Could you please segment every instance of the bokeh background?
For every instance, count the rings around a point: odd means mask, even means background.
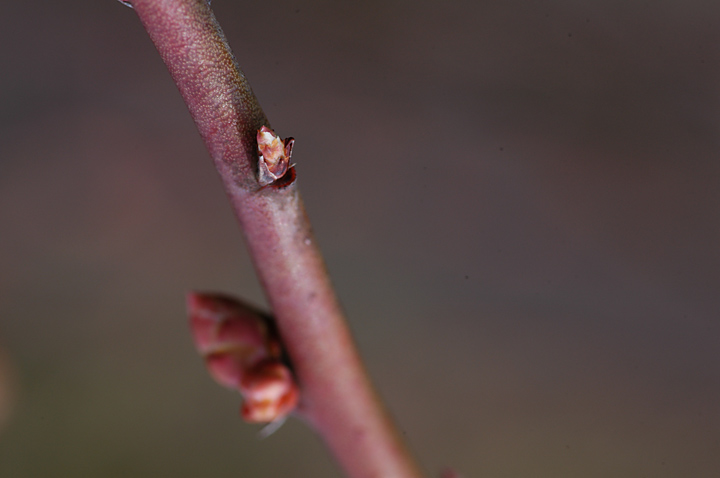
[[[719,138],[720,7],[716,1],[374,1],[214,1],[214,9],[273,126],[282,136],[294,136],[299,183],[320,244],[370,371],[409,443],[431,476],[450,464],[469,477],[704,477],[720,475],[720,145]],[[194,351],[186,325],[183,293],[192,289],[225,291],[264,305],[242,238],[211,162],[168,73],[132,10],[112,0],[42,1],[0,2],[0,318],[1,380],[0,477],[339,477],[340,473],[318,439],[300,423],[292,420],[267,440],[238,418],[239,397],[213,384]]]

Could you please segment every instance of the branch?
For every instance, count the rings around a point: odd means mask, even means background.
[[[291,170],[290,178],[263,187],[258,181],[257,131],[269,124],[238,65],[206,0],[132,0],[128,2],[134,8],[168,68],[184,99],[219,172],[236,215],[244,231],[254,264],[274,314],[278,329],[301,387],[300,414],[315,428],[349,476],[360,478],[378,477],[415,478],[421,476],[375,393],[358,355],[316,244]]]

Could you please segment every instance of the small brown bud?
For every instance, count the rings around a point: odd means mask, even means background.
[[[292,166],[290,162],[294,140],[293,138],[287,138],[283,140],[268,127],[262,126],[257,135],[257,140],[259,153],[258,176],[258,181],[262,187],[268,185],[285,175]]]

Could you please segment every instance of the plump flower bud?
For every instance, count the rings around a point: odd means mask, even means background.
[[[289,368],[276,360],[268,360],[259,364],[248,373],[244,375],[239,389],[245,399],[241,412],[244,419],[250,422],[269,422],[287,415],[296,407],[299,396],[299,392]]]
[[[190,293],[187,298],[191,330],[197,349],[205,359],[208,370],[215,380],[223,386],[238,390],[245,399],[241,412],[244,419],[251,422],[271,422],[285,417],[296,407],[299,397],[299,390],[292,373],[284,361],[281,343],[270,319],[253,309],[232,298],[214,294]]]

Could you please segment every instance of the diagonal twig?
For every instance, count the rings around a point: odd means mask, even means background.
[[[416,478],[421,476],[374,391],[362,364],[331,285],[296,186],[292,180],[263,187],[258,181],[257,132],[268,122],[230,50],[226,40],[206,0],[129,0],[134,8],[169,70],[185,101],[214,162],[245,235],[253,261],[277,322],[278,329],[298,378],[301,389],[300,414],[322,437],[348,475],[357,478],[383,477]]]

